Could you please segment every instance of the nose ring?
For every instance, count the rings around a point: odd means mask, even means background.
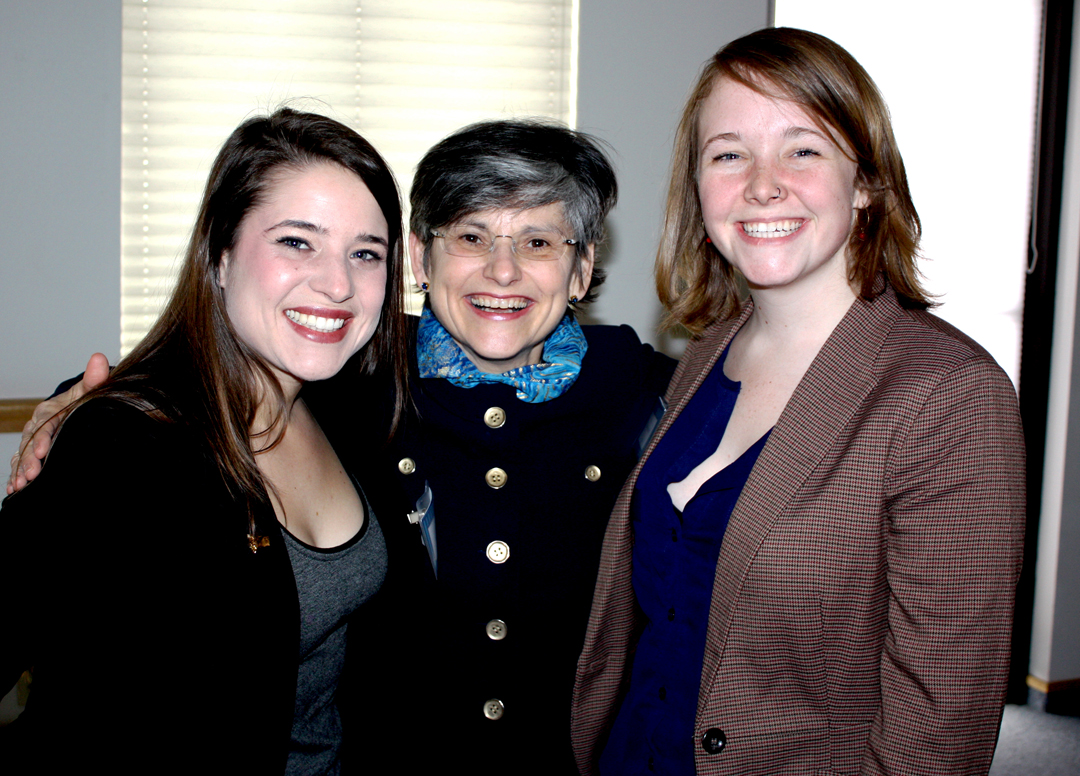
[[[777,194],[770,198],[779,199],[781,196],[781,190],[778,186],[776,190]]]

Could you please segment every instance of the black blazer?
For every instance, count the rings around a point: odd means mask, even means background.
[[[161,422],[128,405],[99,398],[76,410],[61,430],[41,475],[25,490],[6,499],[0,514],[0,550],[5,555],[4,635],[0,642],[0,684],[6,692],[26,668],[34,667],[29,706],[15,723],[0,731],[0,758],[13,773],[77,773],[93,762],[112,773],[283,772],[293,716],[299,632],[299,607],[289,559],[273,513],[259,513],[256,524],[271,543],[253,556],[248,547],[246,509],[231,500],[199,437],[181,424]]]

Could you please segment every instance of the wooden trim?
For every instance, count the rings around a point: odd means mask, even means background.
[[[1067,680],[1063,680],[1048,682],[1032,675],[1028,675],[1026,680],[1027,686],[1044,694],[1048,694],[1053,693],[1080,688],[1080,678]]]
[[[22,399],[0,399],[0,433],[22,433],[25,424],[29,421],[36,406],[45,399],[41,398],[24,398]]]

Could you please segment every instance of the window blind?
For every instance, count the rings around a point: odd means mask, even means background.
[[[393,169],[406,196],[415,165],[425,150],[456,128],[481,119],[515,116],[544,116],[574,125],[576,0],[293,0],[124,0],[123,21],[121,354],[129,352],[155,321],[172,288],[214,154],[232,129],[247,117],[284,105],[329,115],[356,129],[377,147]]]

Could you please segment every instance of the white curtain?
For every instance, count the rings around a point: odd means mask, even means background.
[[[384,154],[406,196],[416,162],[427,148],[458,127],[482,119],[509,116],[544,116],[574,125],[576,0],[196,0],[125,0],[123,25],[122,354],[129,352],[153,323],[172,288],[174,274],[187,241],[210,164],[220,144],[240,121],[284,104],[329,115],[357,129]]]

